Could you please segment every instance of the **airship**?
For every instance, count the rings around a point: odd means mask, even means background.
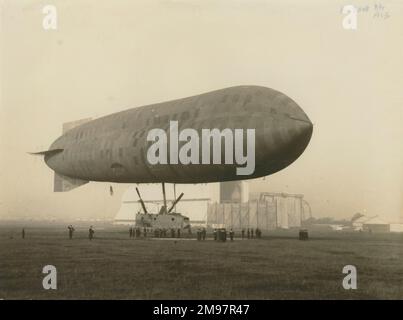
[[[303,153],[310,141],[313,130],[312,122],[297,103],[283,93],[267,87],[257,86],[235,86],[180,99],[132,108],[86,122],[67,131],[53,142],[48,150],[34,153],[43,156],[45,162],[55,173],[54,192],[68,191],[91,181],[123,183],[165,183],[192,184],[252,179],[270,175],[283,169],[291,164]]]

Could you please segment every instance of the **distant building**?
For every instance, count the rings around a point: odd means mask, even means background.
[[[391,224],[390,225],[390,232],[403,232],[403,223],[393,223]]]
[[[370,217],[364,216],[363,216],[353,222],[353,226],[355,230],[360,231],[358,230],[377,233],[382,233],[389,232],[391,231],[391,227],[390,223],[386,222],[377,216]]]
[[[390,224],[384,221],[377,217],[373,217],[363,223],[363,231],[365,231],[377,233],[383,233],[390,232]]]
[[[262,230],[273,230],[278,228],[287,229],[301,226],[302,221],[310,217],[311,215],[309,204],[303,199],[303,195],[299,195],[282,193],[268,193],[254,193],[250,194],[250,200],[245,202],[236,202],[214,203],[209,204],[207,216],[207,225],[211,226],[216,225],[224,225],[228,228],[232,228],[238,230],[251,228],[253,229],[258,228]]]

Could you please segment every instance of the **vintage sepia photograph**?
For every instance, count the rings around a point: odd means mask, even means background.
[[[253,307],[247,301],[262,300],[403,300],[403,1],[394,0],[304,0],[0,0],[0,300],[138,300],[157,301],[149,314],[188,317],[199,315],[247,315]],[[184,300],[210,301],[195,308],[174,306]]]

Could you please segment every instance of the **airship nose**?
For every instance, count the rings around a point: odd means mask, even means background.
[[[265,124],[265,136],[267,154],[269,155],[269,159],[275,159],[272,161],[279,162],[279,167],[285,167],[294,161],[304,152],[310,141],[313,131],[313,124],[305,113],[296,103],[290,99],[278,108],[275,116],[269,118]]]
[[[289,150],[293,152],[295,157],[297,157],[302,154],[305,149],[309,143],[313,132],[313,124],[304,112],[298,107],[295,112],[289,115],[288,129],[289,145]]]
[[[299,140],[299,141],[301,145],[305,149],[311,138],[313,131],[313,125],[311,121],[310,120],[294,119],[294,125],[296,129],[296,134],[295,132],[294,140]]]

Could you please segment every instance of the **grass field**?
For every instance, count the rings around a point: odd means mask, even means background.
[[[96,238],[90,242],[87,238],[87,228],[77,229],[74,240],[68,240],[66,227],[38,227],[26,229],[26,238],[21,240],[21,228],[17,226],[1,226],[0,231],[0,298],[7,299],[403,299],[403,238],[402,234],[322,233],[310,232],[310,240],[301,242],[297,238],[297,231],[278,231],[266,234],[259,240],[243,240],[237,239],[233,242],[219,243],[210,240],[203,242],[188,240],[157,240],[147,239],[137,240],[129,239],[127,230],[111,227],[103,229],[96,228]],[[356,266],[358,274],[358,290],[345,290],[342,286],[342,267],[349,264]],[[42,267],[50,264],[57,268],[57,290],[44,290],[42,286]]]

